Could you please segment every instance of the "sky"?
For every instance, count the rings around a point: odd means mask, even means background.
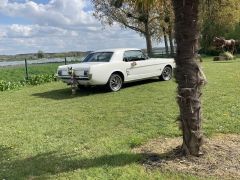
[[[0,54],[4,55],[28,53],[35,53],[39,50],[47,52],[85,51],[109,48],[120,48],[127,47],[144,48],[146,47],[144,38],[132,30],[124,30],[117,25],[110,27],[103,27],[99,21],[93,17],[93,9],[90,0],[0,0]]]

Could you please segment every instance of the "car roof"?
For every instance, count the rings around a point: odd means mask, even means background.
[[[133,48],[116,48],[114,49],[105,49],[94,51],[95,52],[120,52],[134,50],[139,50],[141,49]]]

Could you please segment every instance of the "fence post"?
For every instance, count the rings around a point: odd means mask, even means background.
[[[27,60],[25,58],[25,79],[28,80],[29,79],[28,70]]]
[[[67,63],[67,58],[65,56],[65,66]]]

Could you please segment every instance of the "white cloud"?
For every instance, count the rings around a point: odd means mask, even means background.
[[[0,8],[2,8],[6,6],[8,2],[8,0],[1,0],[0,3]]]
[[[4,31],[0,31],[0,39],[4,37],[6,37],[6,32]]]
[[[49,26],[31,25],[22,25],[14,24],[7,26],[0,26],[3,31],[4,37],[3,35],[0,43],[0,47],[4,47],[8,46],[8,49],[0,49],[0,54],[7,54],[26,53],[37,52],[38,50],[42,50],[45,52],[77,51],[84,51],[101,49],[108,48],[133,47],[145,48],[145,40],[139,37],[139,35],[133,32],[126,31],[116,27],[113,28],[88,30],[88,28],[76,30],[72,30],[64,29],[56,27]]]
[[[11,36],[12,35],[14,36],[15,35],[28,37],[29,36],[32,34],[32,28],[29,26],[24,26],[16,24],[13,24],[13,25],[9,27],[9,30],[7,34]]]
[[[41,26],[36,24],[34,25],[28,25],[12,24],[14,25],[7,26],[3,26],[0,28],[4,31],[2,33],[9,38],[22,38],[27,37],[25,38],[40,37],[50,37],[67,36],[69,37],[74,36],[78,36],[78,32],[76,31],[65,29],[57,27],[47,26]]]
[[[32,1],[27,1],[24,3],[15,2],[11,2],[6,0],[3,0],[0,6],[0,12],[1,12],[9,16],[16,17],[23,17],[31,20],[36,23],[43,25],[58,26],[73,26],[91,24],[95,24],[96,22],[92,15],[92,12],[83,11],[87,4],[86,0],[52,0],[46,4],[38,4]]]
[[[107,48],[130,47],[145,48],[145,40],[141,37],[136,32],[128,30],[123,30],[119,27],[115,25],[109,28],[103,29],[101,25],[92,15],[88,0],[51,0],[45,4],[38,4],[30,0],[0,0],[0,12],[6,16],[16,17],[30,20],[33,24],[20,24],[4,25],[0,23],[0,54],[6,54],[27,53],[36,52],[40,50],[47,52],[76,51],[86,51]]]

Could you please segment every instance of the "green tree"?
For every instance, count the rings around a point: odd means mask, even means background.
[[[37,58],[42,59],[40,58],[44,58],[44,52],[40,50],[37,52]]]
[[[94,7],[95,11],[94,15],[104,24],[113,25],[114,21],[115,22],[119,23],[122,27],[131,29],[139,33],[144,36],[146,40],[147,51],[150,56],[152,53],[152,40],[153,36],[159,29],[157,28],[162,16],[158,13],[162,7],[160,6],[161,1],[153,0],[139,0],[137,1],[131,0],[123,2],[124,1],[104,0],[92,0]]]
[[[168,35],[168,38],[170,46],[170,53],[173,57],[174,51],[173,34],[173,30],[174,18],[173,6],[172,1],[168,0],[163,0],[163,18],[165,25],[166,30]]]
[[[202,0],[200,6],[200,13],[201,35],[201,44],[202,48],[206,51],[212,46],[213,38],[217,36],[223,36],[230,38],[235,38],[229,35],[235,30],[240,21],[240,1],[238,0],[226,0],[216,1]]]
[[[162,39],[163,38],[165,46],[166,54],[169,54],[169,44],[170,46],[170,54],[173,55],[174,51],[173,35],[174,33],[173,28],[174,20],[174,16],[172,2],[171,0],[162,0],[157,2],[160,4],[158,5],[162,8],[160,9],[159,7],[159,11],[158,13],[161,18],[160,19],[159,23],[156,27],[160,26],[159,27],[159,30],[153,36],[156,40],[161,41]]]

